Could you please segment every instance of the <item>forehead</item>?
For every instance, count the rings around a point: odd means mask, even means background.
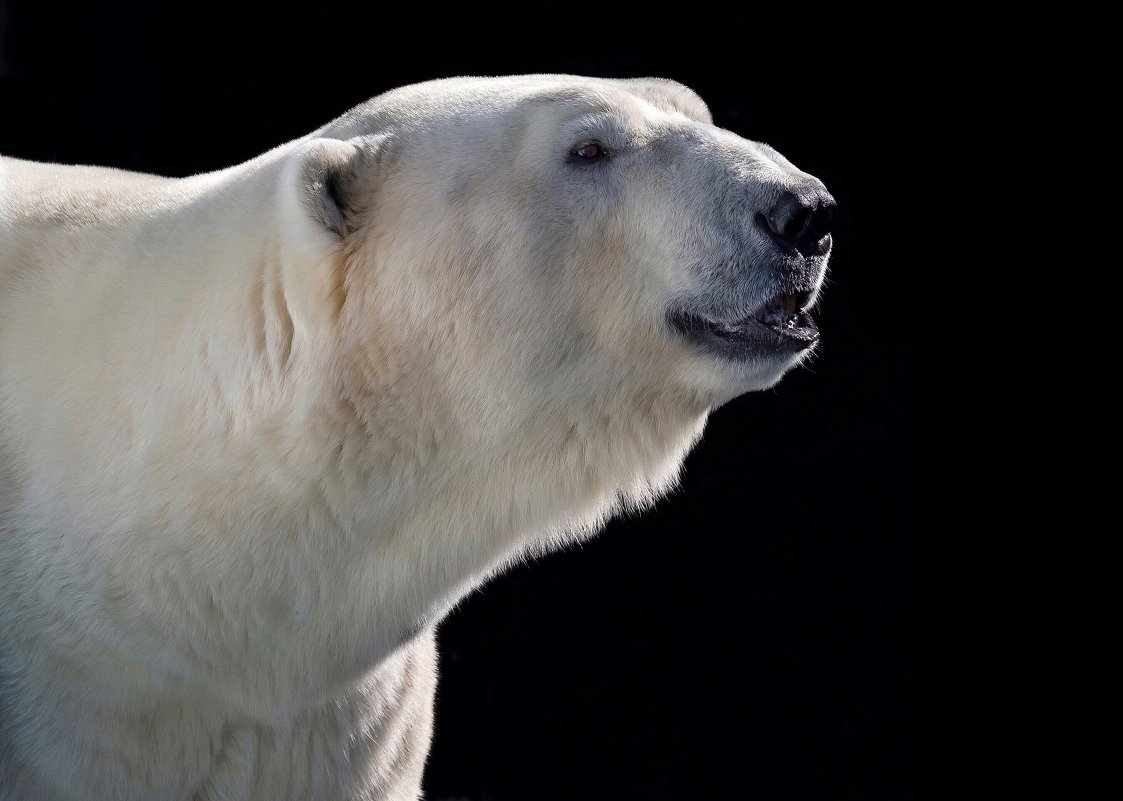
[[[464,124],[474,121],[501,118],[512,120],[527,115],[568,121],[586,115],[610,116],[639,125],[645,122],[671,118],[706,123],[711,122],[709,111],[699,97],[683,85],[665,79],[601,79],[559,75],[534,75],[496,78],[467,78],[445,79],[402,88],[371,100],[371,111],[377,110],[410,127],[443,121]]]
[[[674,120],[707,123],[713,122],[709,110],[697,95],[687,88],[674,82],[660,79],[586,79],[570,83],[562,82],[558,85],[548,85],[528,94],[523,105],[530,107],[546,106],[560,117],[571,119],[583,116],[611,116],[623,122],[641,123]]]
[[[614,88],[606,90],[600,88],[575,87],[559,90],[552,90],[528,97],[514,109],[512,117],[515,129],[529,139],[594,135],[629,139],[642,135],[658,126],[667,114],[632,93]]]
[[[601,140],[612,149],[628,149],[677,143],[693,139],[700,124],[711,124],[708,110],[699,100],[694,107],[660,86],[638,87],[631,82],[613,82],[606,85],[576,86],[542,92],[527,99],[519,109],[514,130],[528,143],[563,145],[571,146],[585,139]]]
[[[446,160],[451,152],[473,152],[481,146],[501,146],[513,140],[530,141],[555,137],[574,137],[586,132],[595,135],[617,134],[619,139],[637,141],[656,131],[711,123],[709,111],[697,95],[683,85],[660,79],[598,79],[570,76],[540,75],[497,78],[460,78],[439,80],[400,88],[363,103],[323,129],[327,135],[342,139],[374,133],[391,134],[390,153],[412,154],[422,160],[438,156]]]

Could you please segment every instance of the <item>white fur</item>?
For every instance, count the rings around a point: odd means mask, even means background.
[[[163,799],[417,799],[429,736],[435,675],[434,626],[458,599],[512,559],[594,531],[622,503],[642,506],[668,488],[713,405],[776,381],[796,358],[765,358],[735,367],[701,355],[669,335],[662,321],[667,301],[697,283],[694,258],[720,238],[690,195],[704,193],[715,175],[752,167],[755,185],[782,184],[795,168],[713,125],[697,96],[675,83],[539,77],[442,81],[394,91],[359,107],[315,133],[230,169],[177,181],[117,171],[0,159],[0,799]],[[588,181],[563,158],[589,125],[623,142],[616,183]],[[321,221],[309,182],[336,169],[348,172],[349,207],[340,232]]]

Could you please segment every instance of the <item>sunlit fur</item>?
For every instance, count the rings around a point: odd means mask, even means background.
[[[716,128],[698,96],[674,82],[535,77],[440,81],[391,91],[305,137],[235,167],[182,180],[0,158],[0,799],[215,801],[222,799],[416,799],[428,746],[436,672],[434,626],[459,598],[512,560],[591,534],[620,506],[642,507],[668,489],[713,406],[777,381],[798,357],[766,356],[729,364],[680,342],[663,323],[670,302],[742,314],[775,291],[762,261],[767,245],[736,215],[769,202],[797,170],[773,151]],[[603,141],[613,154],[603,165],[574,164],[569,153],[587,137]]]

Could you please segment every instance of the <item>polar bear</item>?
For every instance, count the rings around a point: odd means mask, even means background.
[[[0,799],[158,799],[165,801],[418,798],[429,743],[436,670],[434,627],[456,601],[510,561],[592,533],[619,507],[641,507],[668,489],[711,409],[742,393],[771,386],[813,349],[818,335],[809,313],[823,281],[835,204],[823,185],[770,148],[719,129],[695,92],[666,79],[607,80],[549,75],[439,80],[378,95],[313,133],[233,168],[183,179],[0,158]]]

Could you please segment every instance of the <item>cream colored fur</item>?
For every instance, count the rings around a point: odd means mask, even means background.
[[[313,133],[236,167],[183,180],[0,158],[0,800],[417,799],[429,739],[436,670],[433,627],[457,600],[511,560],[593,532],[621,504],[642,506],[668,488],[713,405],[777,381],[797,357],[766,356],[735,366],[697,352],[669,334],[663,321],[667,302],[708,280],[695,266],[725,238],[700,200],[719,181],[742,181],[761,203],[796,170],[774,152],[713,127],[702,101],[677,83],[537,76],[433,82],[384,94]],[[613,178],[583,174],[566,156],[592,130],[620,153]]]

